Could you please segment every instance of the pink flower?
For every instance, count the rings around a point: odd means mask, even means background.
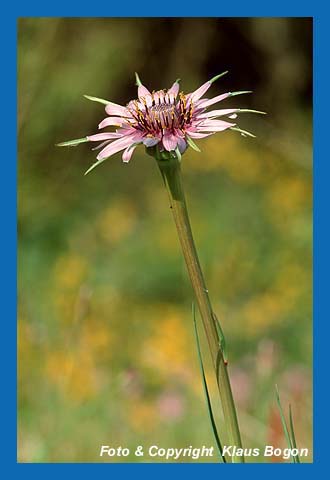
[[[251,110],[235,108],[207,111],[208,107],[212,106],[232,96],[250,92],[246,91],[224,93],[209,99],[202,98],[215,80],[219,79],[225,72],[205,83],[192,93],[186,94],[179,92],[179,82],[175,81],[169,90],[160,90],[152,93],[142,84],[137,74],[138,98],[129,102],[125,107],[111,102],[93,97],[86,98],[106,104],[105,110],[108,116],[99,124],[98,128],[115,127],[115,131],[100,133],[70,142],[65,142],[58,145],[75,145],[85,141],[102,142],[96,149],[102,148],[97,157],[97,161],[86,173],[114,154],[123,151],[122,158],[124,162],[129,162],[136,147],[141,144],[148,148],[157,146],[158,153],[174,152],[179,158],[189,146],[199,151],[193,140],[207,137],[215,133],[229,129],[239,131],[243,135],[253,135],[236,127],[236,124],[222,119],[222,117],[237,118],[237,114],[241,112],[247,112],[264,113]]]

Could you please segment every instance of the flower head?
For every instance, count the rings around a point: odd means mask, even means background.
[[[99,125],[99,130],[111,126],[114,130],[88,136],[82,139],[61,143],[60,146],[68,146],[89,141],[94,142],[102,142],[94,149],[102,149],[97,156],[97,161],[86,173],[114,154],[123,151],[122,158],[124,162],[129,162],[136,147],[141,144],[154,152],[156,147],[158,154],[166,156],[167,152],[172,152],[180,158],[189,146],[199,151],[193,140],[207,137],[217,132],[229,129],[239,131],[243,135],[255,136],[240,129],[232,122],[240,112],[246,112],[265,113],[246,109],[233,108],[207,111],[209,107],[224,100],[229,97],[250,92],[249,91],[229,92],[221,94],[210,99],[203,98],[213,82],[226,73],[224,72],[205,83],[192,93],[186,94],[179,92],[179,80],[175,81],[170,89],[150,92],[141,82],[137,74],[138,98],[129,102],[125,107],[102,99],[86,96],[88,99],[104,103],[107,116]],[[231,121],[220,119],[227,116]]]

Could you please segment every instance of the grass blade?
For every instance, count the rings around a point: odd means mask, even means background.
[[[206,398],[209,416],[212,427],[213,432],[218,449],[220,456],[225,464],[227,463],[226,459],[222,452],[223,451],[217,428],[212,409],[211,401],[208,389],[201,353],[198,331],[196,320],[195,309],[194,304],[192,304],[192,309],[194,325],[195,334],[198,354],[203,383],[204,390]]]
[[[293,418],[292,413],[291,405],[289,405],[289,419],[291,438],[293,448],[297,448],[296,440],[294,430]],[[295,455],[296,463],[300,463],[299,455]]]
[[[287,443],[289,448],[292,449],[293,447],[292,441],[290,435],[286,421],[281,403],[278,388],[276,384],[275,389],[276,387],[276,399],[279,410],[282,426]],[[297,463],[296,461],[296,457],[292,455],[292,461],[293,463]]]

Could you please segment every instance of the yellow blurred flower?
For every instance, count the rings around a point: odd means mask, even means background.
[[[274,224],[285,234],[290,233],[291,228],[295,227],[297,219],[297,215],[304,211],[307,207],[311,209],[311,202],[312,186],[309,178],[307,181],[306,179],[297,177],[281,178],[273,184],[268,192],[267,196],[270,214]],[[301,226],[299,224],[299,231],[301,230]]]
[[[31,325],[21,316],[18,320],[18,325],[17,348],[17,353],[19,365],[18,374],[18,379],[19,383],[23,382],[26,377],[29,373],[29,366],[33,352],[32,331]]]
[[[62,291],[54,290],[52,293],[54,305],[57,312],[60,320],[68,323],[72,323],[74,318],[74,307],[76,299],[76,295],[75,292]]]
[[[282,314],[287,310],[287,305],[283,304],[281,296],[279,294],[269,291],[256,296],[246,303],[240,313],[244,322],[244,326],[246,334],[255,334],[256,332],[260,333],[268,329],[279,321]]]
[[[31,326],[29,324],[25,319],[21,317],[22,318],[18,318],[18,334],[17,338],[18,342],[17,347],[18,345],[18,356],[20,357],[26,354],[29,350],[30,345],[31,343],[30,339],[32,334],[31,330]]]
[[[54,268],[54,277],[56,286],[62,289],[72,289],[77,287],[84,281],[87,271],[87,263],[85,259],[81,256],[74,253],[66,253],[58,258]]]
[[[307,181],[303,178],[295,177],[289,178],[281,178],[273,184],[272,188],[269,191],[268,199],[271,207],[280,213],[294,213],[304,207],[311,200],[311,184],[309,180]]]
[[[191,372],[191,359],[188,333],[183,322],[183,316],[181,312],[173,307],[164,306],[158,310],[160,313],[154,324],[153,333],[144,343],[142,353],[142,359],[144,363],[156,370],[163,375],[170,376],[174,374],[179,374],[185,376]]]
[[[127,419],[132,428],[136,431],[142,433],[152,431],[156,427],[160,420],[159,414],[156,407],[155,402],[148,401],[144,400],[135,399],[134,402],[130,403],[127,409]]]
[[[112,244],[118,243],[130,234],[134,228],[137,218],[137,213],[134,204],[125,198],[120,198],[111,202],[111,204],[101,211],[96,221],[96,227],[103,240]]]
[[[53,383],[62,394],[71,400],[77,402],[81,402],[94,396],[98,392],[97,373],[92,356],[89,351],[81,350],[74,350],[72,351],[56,351],[48,353],[45,360],[45,373],[48,380]]]
[[[220,142],[218,137],[212,136],[205,140],[205,145],[203,159],[195,162],[191,162],[192,166],[195,170],[210,171],[218,171],[222,169],[235,181],[241,183],[254,184],[264,180],[266,174],[265,170],[265,163],[250,146],[242,143],[242,139],[227,132],[227,134],[222,136]]]
[[[250,277],[254,267],[254,262],[249,256],[251,246],[244,237],[242,238],[233,238],[232,242],[226,247],[227,249],[226,255],[214,258],[210,279],[210,285],[214,286],[214,293],[216,294],[221,290],[222,294],[221,295],[222,300],[228,301],[236,298],[240,290],[247,288],[250,281]]]
[[[190,163],[189,168],[191,168],[198,171],[202,171],[206,172],[218,170],[222,166],[226,156],[226,152],[231,150],[229,146],[233,144],[234,140],[230,138],[231,135],[226,134],[221,136],[221,141],[220,141],[212,136],[204,140],[203,153],[204,151],[203,158],[199,158],[201,156],[192,152],[190,154],[192,158],[196,155],[196,159],[192,160]]]
[[[245,304],[240,314],[244,320],[244,327],[247,333],[252,333],[261,332],[276,324],[282,320],[284,315],[286,315],[295,308],[295,304],[298,300],[300,295],[304,295],[309,288],[310,279],[308,274],[303,267],[297,264],[288,264],[279,270],[278,274],[270,290],[255,296]]]
[[[76,307],[81,295],[81,285],[85,282],[88,270],[88,264],[84,257],[72,252],[68,252],[60,256],[59,256],[55,264],[53,272],[53,283],[51,291],[51,296],[60,319],[68,323],[72,323],[74,320]]]
[[[166,221],[158,224],[158,228],[155,232],[157,237],[152,241],[162,254],[166,254],[170,256],[174,255],[178,252],[180,247],[172,223]]]
[[[113,338],[108,326],[95,321],[88,321],[83,324],[80,334],[80,342],[82,350],[90,349],[95,357],[95,358],[106,353],[109,354],[111,346],[113,342]]]

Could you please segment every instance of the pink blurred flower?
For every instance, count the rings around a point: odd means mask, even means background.
[[[182,417],[184,410],[184,404],[183,400],[182,395],[176,392],[168,391],[159,396],[158,403],[158,409],[160,414],[163,419],[170,420],[176,420]]]
[[[264,113],[253,110],[234,108],[206,111],[209,107],[230,97],[249,92],[245,91],[223,93],[210,99],[202,98],[215,80],[225,74],[219,75],[208,81],[192,93],[186,94],[179,92],[179,80],[175,81],[169,90],[160,90],[152,93],[142,84],[137,74],[138,98],[129,102],[125,107],[102,99],[86,96],[91,100],[106,104],[105,110],[108,116],[99,124],[99,130],[108,127],[115,127],[115,131],[100,133],[60,144],[60,146],[71,146],[88,141],[102,143],[94,149],[102,149],[97,156],[97,161],[86,173],[114,154],[123,151],[122,158],[124,162],[129,162],[137,145],[142,144],[154,154],[156,148],[158,153],[174,152],[179,158],[186,150],[188,145],[199,151],[193,139],[200,139],[228,129],[237,130],[243,135],[253,135],[236,127],[236,123],[231,122],[221,119],[221,117],[229,117],[229,119],[236,119],[238,113],[245,112]]]
[[[242,407],[246,408],[251,398],[253,391],[254,386],[251,374],[241,368],[237,367],[232,369],[231,376],[231,380],[234,397],[236,402]]]

